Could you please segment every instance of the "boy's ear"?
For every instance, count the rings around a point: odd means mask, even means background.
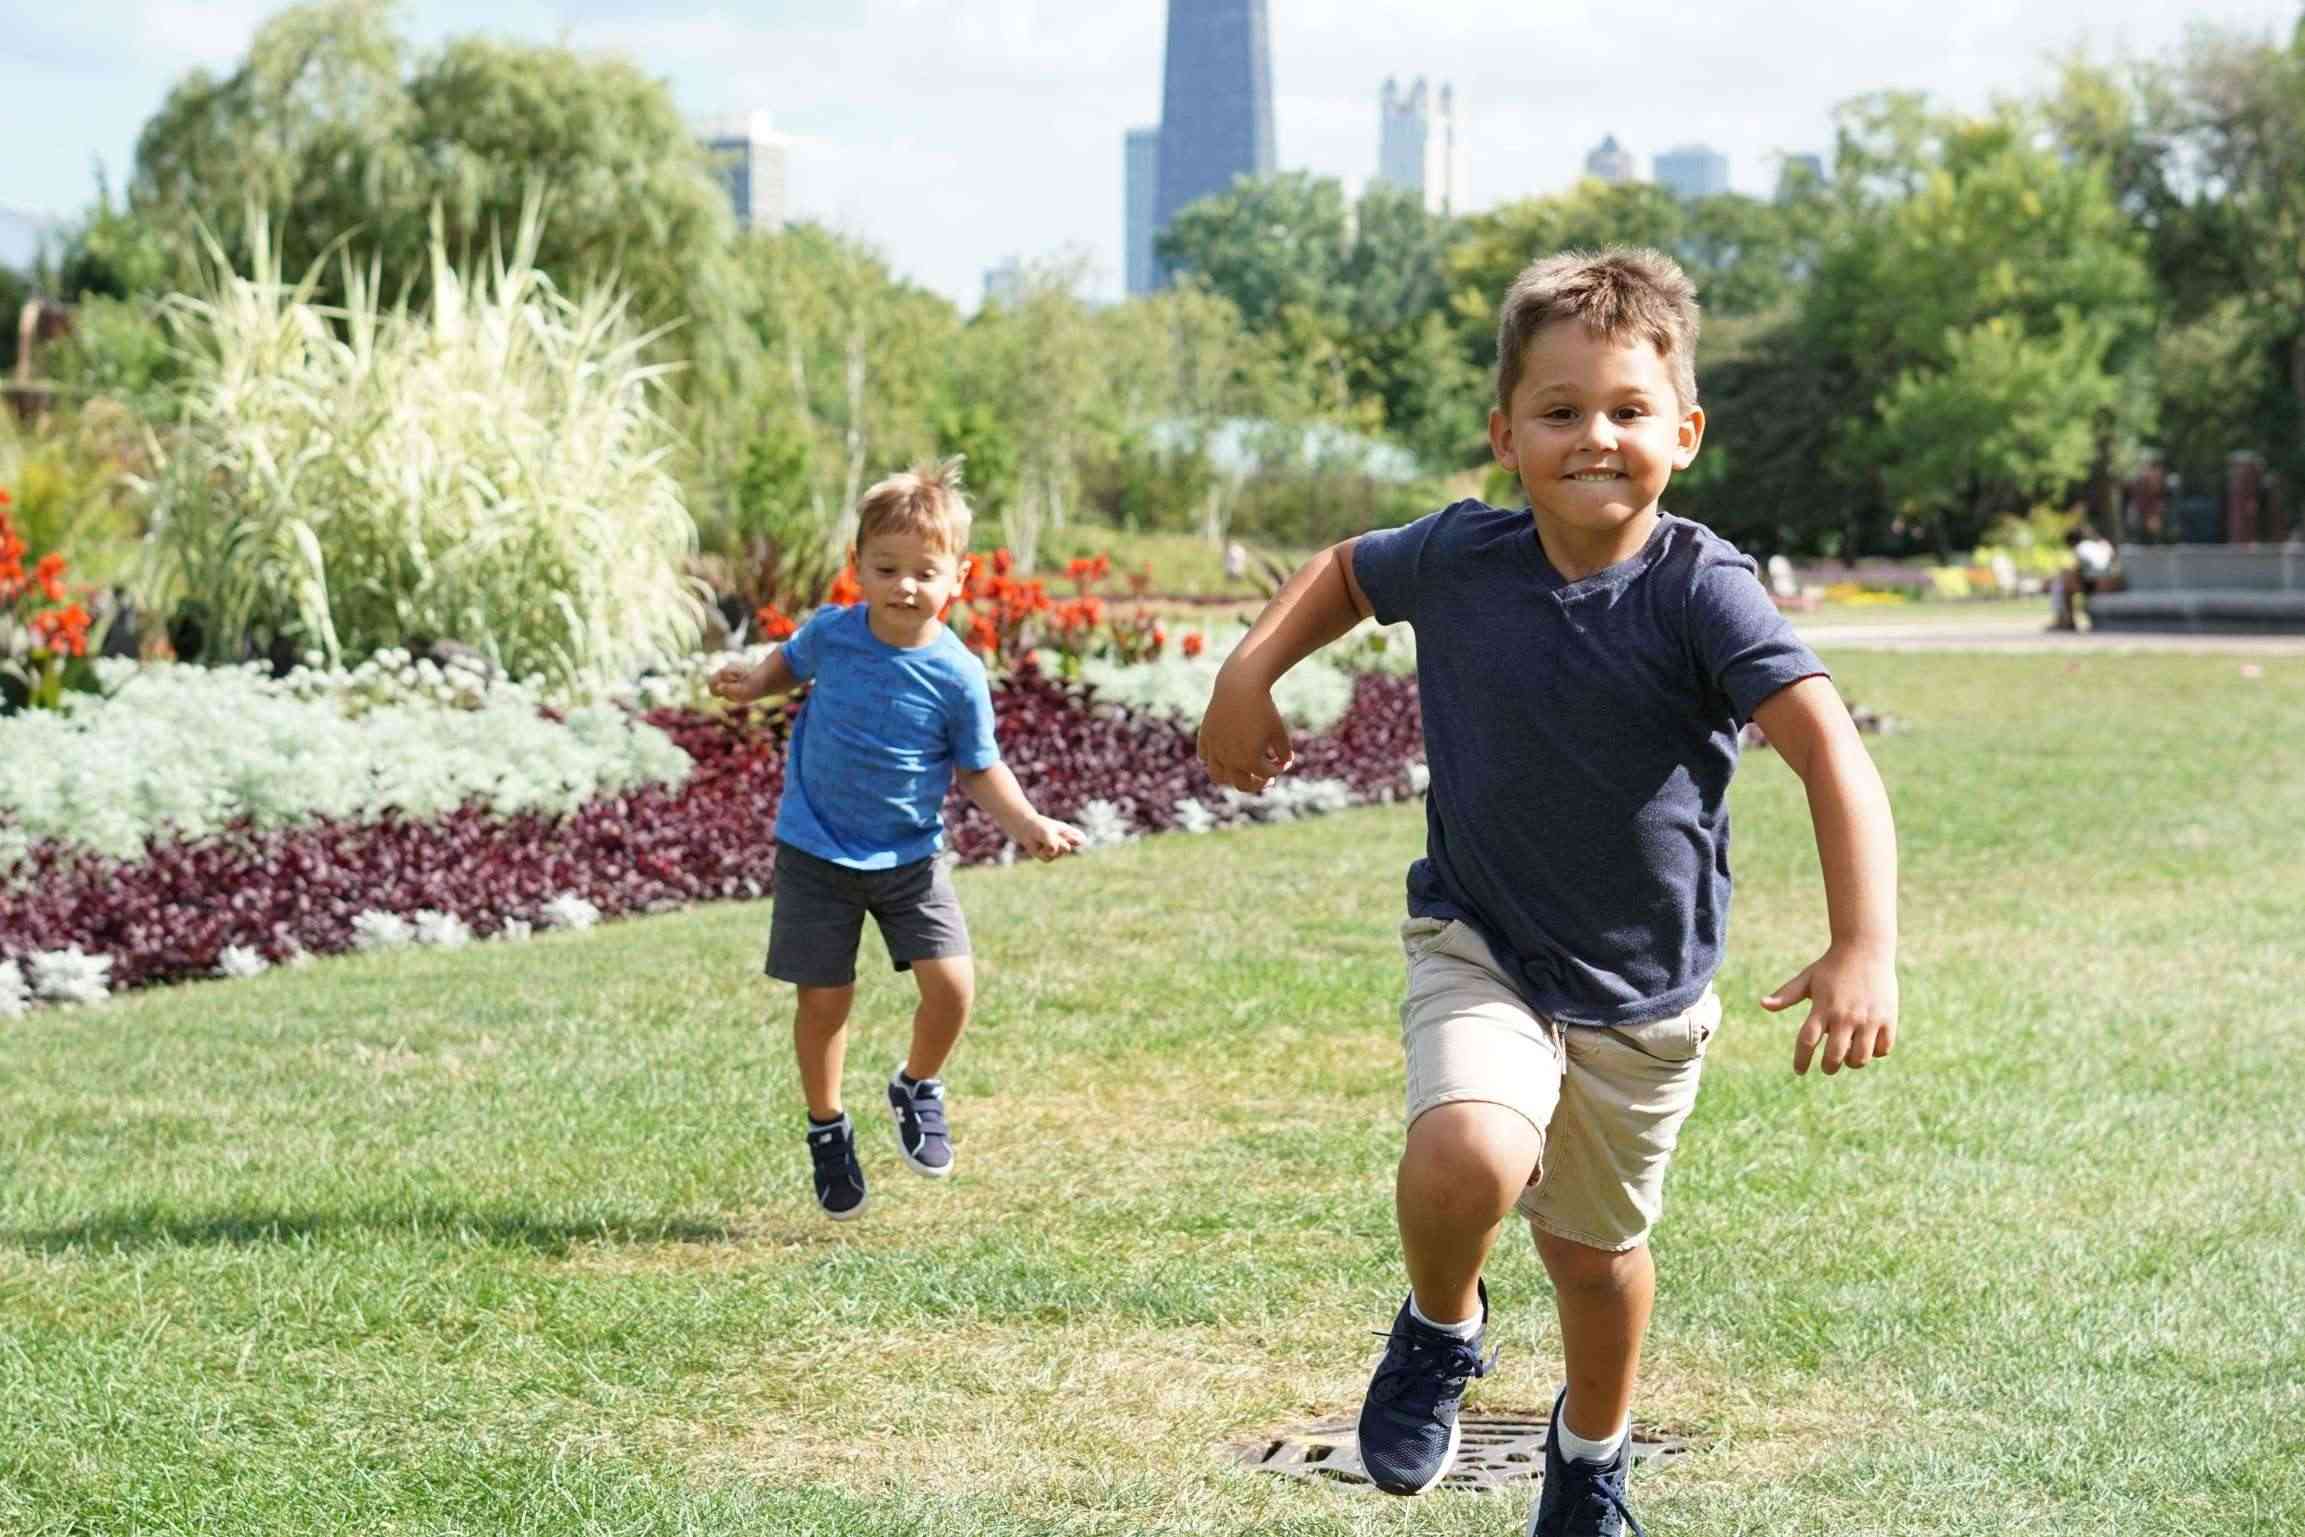
[[[1500,465],[1517,472],[1517,459],[1513,445],[1510,419],[1502,409],[1493,406],[1489,414],[1488,431],[1494,457]]]
[[[1692,407],[1684,416],[1679,426],[1673,464],[1676,470],[1686,469],[1693,461],[1700,447],[1706,423],[1705,415],[1701,407]]]

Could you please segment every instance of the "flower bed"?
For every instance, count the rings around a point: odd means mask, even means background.
[[[767,893],[787,716],[772,708],[743,715],[674,705],[646,709],[640,720],[685,760],[683,773],[603,789],[578,805],[508,804],[485,787],[452,808],[420,814],[369,799],[349,809],[307,806],[268,821],[248,806],[226,823],[194,822],[195,831],[138,826],[135,854],[16,827],[15,865],[0,887],[0,1015],[19,1011],[30,997],[86,1002],[110,990],[203,976],[244,975],[301,957],[394,943],[523,937],[533,928]],[[1372,672],[1352,681],[1350,709],[1328,730],[1302,739],[1296,773],[1257,798],[1214,787],[1196,764],[1191,722],[1099,700],[1094,690],[1022,666],[994,692],[1004,754],[1041,810],[1079,822],[1102,844],[1155,832],[1271,820],[1410,793],[1423,752],[1412,679]],[[948,809],[952,846],[965,862],[1001,862],[1014,851],[986,816],[956,795]],[[485,715],[436,705],[441,716]]]

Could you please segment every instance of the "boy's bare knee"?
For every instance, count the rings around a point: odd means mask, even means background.
[[[1518,1192],[1535,1175],[1542,1139],[1524,1116],[1504,1106],[1482,1102],[1459,1102],[1436,1107],[1420,1116],[1410,1128],[1401,1166],[1402,1183],[1439,1192],[1479,1189]]]

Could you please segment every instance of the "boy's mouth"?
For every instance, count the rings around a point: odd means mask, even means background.
[[[1608,470],[1589,470],[1570,473],[1566,478],[1574,482],[1589,483],[1606,483],[1624,478],[1622,471]]]

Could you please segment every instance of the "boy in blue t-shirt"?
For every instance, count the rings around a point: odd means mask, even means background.
[[[1027,853],[1048,861],[1081,846],[1080,830],[1036,812],[999,756],[986,671],[939,618],[962,585],[970,517],[954,460],[890,477],[864,493],[853,557],[863,603],[822,609],[758,666],[725,668],[711,679],[713,693],[740,705],[811,682],[813,692],[794,724],[775,832],[774,903],[766,971],[797,988],[794,1035],[807,1110],[814,1185],[819,1205],[837,1221],[860,1216],[868,1193],[840,1092],[857,954],[865,914],[875,917],[897,971],[912,970],[921,992],[908,1052],[886,1087],[900,1151],[908,1167],[929,1178],[949,1176],[954,1163],[940,1072],[966,1023],[975,988],[966,923],[942,860],[942,806],[953,780]]]
[[[1269,690],[1290,667],[1364,618],[1413,624],[1430,779],[1427,850],[1408,873],[1403,1022],[1408,1128],[1395,1202],[1410,1285],[1358,1419],[1359,1453],[1373,1480],[1392,1493],[1419,1493],[1445,1476],[1458,1450],[1457,1414],[1469,1379],[1486,1372],[1483,1264],[1504,1215],[1526,1217],[1556,1292],[1567,1383],[1555,1401],[1532,1537],[1617,1537],[1625,1526],[1630,1404],[1655,1283],[1646,1241],[1721,1008],[1713,989],[1729,908],[1727,792],[1743,722],[1755,720],[1807,789],[1828,902],[1831,940],[1822,957],[1760,1002],[1771,1011],[1811,1002],[1793,1057],[1805,1073],[1821,1042],[1827,1075],[1889,1054],[1897,1015],[1894,829],[1884,788],[1822,664],[1774,610],[1747,556],[1657,504],[1671,474],[1692,462],[1705,430],[1694,379],[1696,296],[1678,265],[1650,250],[1556,255],[1523,271],[1502,303],[1492,449],[1528,493],[1525,511],[1462,502],[1406,526],[1346,541],[1313,558],[1274,599],[1222,670],[1201,729],[1201,754],[1218,782],[1254,791],[1291,766],[1291,746]]]

